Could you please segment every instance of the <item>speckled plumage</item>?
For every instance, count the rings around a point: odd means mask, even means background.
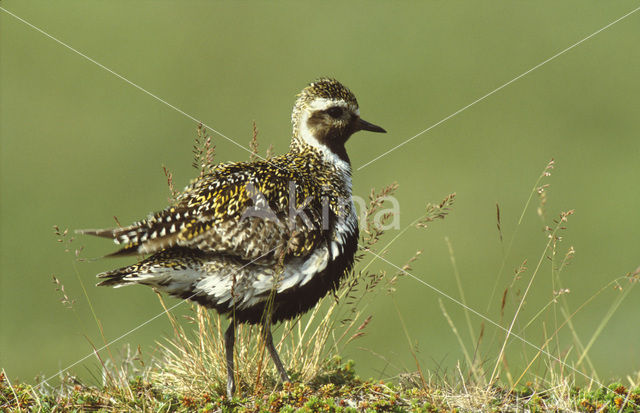
[[[106,231],[95,234],[112,238],[124,247],[114,255],[153,253],[176,246],[195,248],[204,251],[231,254],[250,261],[268,253],[267,257],[261,257],[261,263],[281,254],[288,245],[290,254],[297,256],[308,254],[319,242],[323,231],[321,223],[323,203],[325,198],[331,213],[329,226],[337,216],[346,216],[351,213],[350,205],[340,201],[350,199],[350,188],[346,186],[338,172],[323,162],[320,155],[309,147],[264,161],[220,164],[211,172],[188,186],[178,198],[176,204],[128,227]],[[311,224],[301,226],[294,237],[284,224],[290,207],[298,209],[304,205],[305,213]],[[256,207],[255,200],[263,200],[278,219],[261,219],[245,214],[247,208]],[[245,242],[245,237],[251,237],[255,241],[253,246]]]
[[[343,265],[336,275],[342,276],[350,267],[358,234],[357,224],[350,198],[350,188],[340,181],[338,173],[324,163],[316,152],[306,147],[304,152],[292,152],[266,161],[218,165],[213,172],[190,185],[178,199],[176,204],[129,227],[96,233],[111,238],[125,247],[114,254],[154,254],[142,263],[98,275],[106,279],[101,285],[123,285],[135,283],[152,285],[171,294],[191,299],[224,313],[234,310],[238,321],[259,322],[264,306],[251,307],[266,300],[276,284],[278,293],[294,287],[304,287],[315,273],[302,274],[294,270],[315,251],[326,250],[334,260],[346,250],[345,244],[350,243]],[[265,202],[273,214],[264,218],[261,209],[245,214],[248,208],[256,208],[255,200]],[[273,321],[290,318],[298,313],[280,314],[278,310],[280,298],[276,294]],[[292,222],[288,221],[290,206],[303,212]],[[281,259],[284,265],[280,281],[274,270]],[[330,281],[322,295],[338,285]]]
[[[80,232],[114,239],[122,248],[111,255],[150,254],[148,258],[136,264],[100,274],[100,285],[119,286],[134,284],[148,285],[175,296],[182,297],[233,316],[237,322],[268,323],[289,319],[310,309],[331,290],[337,287],[341,278],[351,269],[357,248],[358,226],[351,194],[351,168],[344,144],[351,135],[359,130],[385,131],[359,118],[358,103],[351,91],[333,79],[320,79],[308,86],[299,94],[292,113],[293,133],[290,150],[286,154],[267,160],[220,164],[190,184],[171,206],[127,227],[103,230],[86,230]],[[269,349],[284,379],[286,375],[273,348]],[[226,336],[233,348],[233,338]],[[230,389],[234,381],[230,375]]]

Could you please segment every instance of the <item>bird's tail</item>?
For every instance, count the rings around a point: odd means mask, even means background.
[[[120,287],[136,283],[137,280],[138,264],[130,266],[124,267],[114,270],[104,272],[97,275],[98,278],[103,279],[96,286],[105,286]]]
[[[99,237],[113,239],[117,241],[115,242],[120,242],[119,238],[120,238],[129,231],[137,229],[137,225],[133,225],[131,226],[118,228],[100,229],[79,229],[74,232],[81,234],[97,236]]]
[[[132,255],[141,253],[138,251],[139,243],[139,235],[142,231],[140,223],[136,223],[136,224],[126,227],[103,229],[79,229],[74,232],[85,235],[90,235],[105,238],[112,239],[115,244],[122,245],[124,247],[115,252],[107,255],[107,257],[112,257]]]
[[[119,287],[134,284],[145,284],[172,293],[174,288],[184,288],[204,276],[202,266],[204,255],[198,252],[184,248],[177,248],[163,251],[137,263],[129,266],[101,273],[96,276],[102,280],[96,285]]]
[[[76,230],[76,233],[96,236],[111,239],[123,248],[107,256],[111,257],[148,254],[153,254],[174,246],[178,243],[180,232],[190,219],[194,224],[197,220],[188,216],[188,212],[172,207],[169,209],[158,213],[145,220],[140,221],[126,227],[113,228],[109,229],[88,229]]]

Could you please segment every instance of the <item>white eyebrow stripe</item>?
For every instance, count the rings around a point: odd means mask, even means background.
[[[308,104],[308,108],[312,110],[325,110],[331,107],[339,106],[344,107],[349,109],[350,105],[346,101],[342,100],[337,100],[325,98],[316,98]]]

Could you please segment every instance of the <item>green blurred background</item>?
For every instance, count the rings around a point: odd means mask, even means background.
[[[407,2],[222,3],[205,1],[4,1],[0,5],[242,144],[249,144],[253,119],[258,124],[262,149],[272,142],[277,153],[287,150],[290,133],[290,112],[296,93],[315,77],[334,76],[356,92],[364,118],[388,129],[388,135],[358,133],[347,146],[355,169],[637,7],[638,1],[431,1],[418,5]],[[409,231],[386,257],[400,266],[418,247],[425,251],[413,274],[457,298],[458,294],[445,238],[453,245],[468,305],[506,326],[511,319],[500,319],[500,296],[516,268],[526,258],[529,269],[513,290],[524,289],[547,240],[534,201],[519,229],[500,280],[496,278],[520,214],[535,181],[551,158],[556,160],[546,207],[549,220],[564,210],[575,209],[560,248],[576,247],[576,259],[562,274],[570,309],[576,309],[605,284],[640,266],[640,80],[640,12],[620,22],[381,159],[354,174],[354,193],[365,197],[370,189],[397,181],[403,227],[422,213],[426,201],[438,202],[451,191],[459,194],[453,214],[427,231]],[[157,299],[149,289],[138,287],[115,290],[93,287],[95,274],[132,260],[99,260],[76,264],[56,241],[51,225],[74,229],[111,226],[115,214],[124,225],[166,205],[168,192],[161,165],[171,168],[179,188],[196,174],[191,165],[196,123],[0,10],[1,249],[0,364],[11,378],[30,381],[39,373],[49,377],[92,351],[89,342],[102,343],[80,280],[108,339],[116,338],[162,311]],[[385,378],[415,368],[398,314],[402,315],[423,367],[437,373],[451,372],[463,354],[437,303],[440,295],[410,278],[402,278],[393,297],[382,294],[366,310],[373,318],[367,335],[351,345],[343,356],[354,359],[360,375]],[[640,290],[632,289],[589,352],[600,378],[622,377],[640,370]],[[585,344],[620,293],[610,286],[575,316],[575,331]],[[551,268],[545,259],[523,308],[520,327],[552,299]],[[155,342],[171,334],[166,317],[160,317],[115,344],[114,352],[128,342],[149,354]],[[540,346],[554,325],[552,308],[521,334]],[[502,339],[497,329],[487,325],[479,356],[492,367]],[[535,352],[515,341],[508,348],[508,363],[517,372]],[[84,237],[73,244],[85,246],[84,257],[97,257],[114,250],[109,242]],[[247,152],[217,137],[217,160],[246,160]],[[444,298],[445,306],[470,346],[462,308]],[[64,308],[51,280],[52,273],[62,281],[69,297],[76,300],[73,310]],[[99,370],[92,357],[70,370],[83,378]],[[557,351],[576,355],[569,332],[563,331]],[[496,226],[496,202],[501,208],[504,241],[500,243]],[[512,314],[517,302],[510,300],[506,313]],[[482,320],[471,316],[477,334]],[[180,306],[176,313],[188,313],[188,306]],[[544,361],[534,373],[544,375]],[[495,283],[499,294],[489,299]],[[394,271],[380,262],[378,268]]]

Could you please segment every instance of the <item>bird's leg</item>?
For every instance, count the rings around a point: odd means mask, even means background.
[[[230,400],[232,398],[235,392],[234,361],[234,353],[235,331],[235,320],[232,318],[229,326],[226,331],[224,336],[225,342],[226,359],[227,373],[227,396]]]
[[[274,362],[283,382],[289,382],[290,380],[281,360],[274,345],[270,325],[271,324],[267,322],[263,324],[262,330],[263,334],[263,339],[265,340],[265,344],[273,361]]]

